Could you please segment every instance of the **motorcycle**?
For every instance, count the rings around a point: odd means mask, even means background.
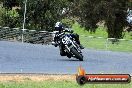
[[[128,16],[127,17],[127,22],[130,24],[128,25],[132,25],[132,14]]]
[[[61,56],[67,56],[69,58],[74,57],[80,60],[81,61],[83,61],[83,57],[80,47],[75,40],[76,39],[72,37],[71,33],[65,34],[67,33],[64,33],[69,31],[65,31],[59,35],[60,37],[58,43],[60,51]]]
[[[127,23],[128,21],[129,25],[132,25],[132,9],[128,9],[127,11],[127,15],[126,19],[127,17]]]
[[[128,25],[126,29],[123,31],[131,32],[132,30],[132,10],[130,10],[129,9],[128,14],[126,18],[126,22],[127,20]]]

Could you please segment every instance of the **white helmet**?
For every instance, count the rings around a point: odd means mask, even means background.
[[[56,22],[55,27],[59,27],[63,25],[62,24],[61,22]]]

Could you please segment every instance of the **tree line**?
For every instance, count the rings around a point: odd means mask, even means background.
[[[27,0],[27,5],[26,24],[26,28],[29,29],[42,30],[53,31],[55,22],[59,21],[63,21],[68,24],[69,23],[71,24],[75,22],[76,20],[83,28],[84,26],[86,30],[91,32],[95,32],[97,27],[97,25],[96,24],[101,21],[104,21],[107,28],[108,37],[118,38],[122,38],[123,28],[128,25],[126,21],[126,17],[127,13],[126,12],[129,6],[130,9],[132,5],[132,2],[128,0]],[[18,27],[22,27],[23,20],[24,4],[25,0],[0,0],[0,6],[1,4],[0,11],[0,24],[1,26]],[[65,13],[61,13],[63,12],[63,9]]]

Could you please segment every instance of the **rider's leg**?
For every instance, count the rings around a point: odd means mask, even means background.
[[[60,55],[62,56],[66,56],[66,54],[63,47],[64,47],[62,43],[59,47],[60,49]]]
[[[55,41],[55,38],[52,42],[52,46],[53,44],[56,48],[57,46],[57,45]]]
[[[72,34],[72,35],[75,39],[75,40],[82,50],[83,49],[85,48],[81,45],[79,38],[79,35],[77,34]]]

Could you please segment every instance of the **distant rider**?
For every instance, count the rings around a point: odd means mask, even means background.
[[[129,10],[127,10],[128,14],[127,17],[127,21],[131,26],[132,24],[132,10],[127,9]]]
[[[129,33],[132,29],[132,10],[128,8],[127,13],[127,18],[126,16],[127,19],[126,20],[128,24],[128,27],[123,31],[128,31]]]

